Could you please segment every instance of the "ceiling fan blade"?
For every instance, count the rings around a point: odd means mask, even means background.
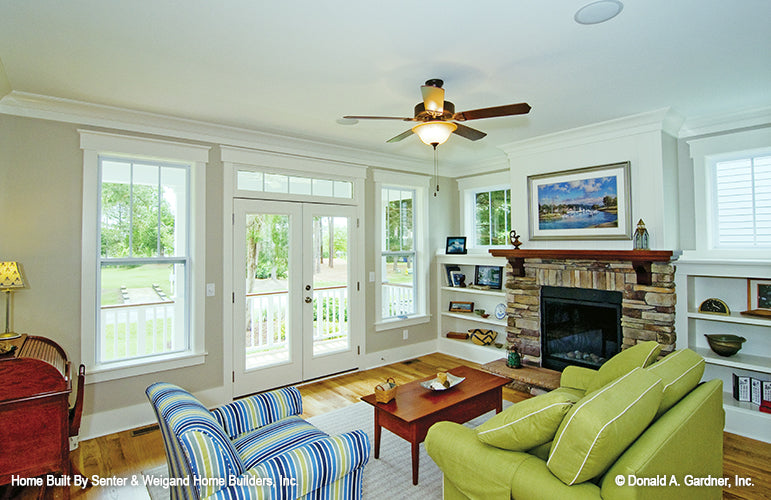
[[[409,129],[385,142],[390,143],[398,142],[408,137],[413,134],[413,129]]]
[[[487,134],[478,130],[472,128],[461,124],[456,124],[457,126],[453,133],[457,134],[469,140],[474,141],[484,138]]]
[[[411,121],[415,121],[415,119],[411,117],[412,118],[398,117],[374,116],[343,116],[344,119],[349,119],[364,120],[368,119],[389,120]]]
[[[439,116],[443,114],[443,107],[445,90],[443,88],[431,85],[422,85],[421,90],[425,110],[435,116]]]
[[[452,118],[453,120],[460,121],[515,115],[526,114],[530,111],[531,107],[526,103],[519,103],[517,104],[513,104],[494,107],[484,108],[456,113]]]

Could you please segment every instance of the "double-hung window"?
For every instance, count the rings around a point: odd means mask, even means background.
[[[427,207],[428,177],[377,171],[375,171],[377,213],[378,251],[377,291],[376,295],[378,306],[377,329],[393,328],[426,321],[428,259],[427,254]]]
[[[83,361],[98,381],[188,365],[202,362],[203,344],[202,339],[203,307],[201,296],[203,273],[203,167],[205,148],[82,131],[81,140],[85,155],[84,168],[83,281]]]
[[[511,193],[508,171],[458,179],[461,203],[462,232],[468,237],[470,247],[482,248],[486,247],[503,246],[509,244],[509,233],[511,229]]]

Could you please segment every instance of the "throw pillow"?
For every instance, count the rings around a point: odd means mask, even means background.
[[[547,463],[549,470],[566,484],[571,485],[592,479],[607,469],[646,428],[653,419],[662,399],[661,382],[657,376],[641,368],[637,368],[597,391],[586,396],[573,407],[564,418],[555,436]]]
[[[681,349],[666,356],[661,360],[649,366],[646,370],[656,375],[661,379],[663,387],[663,398],[655,418],[662,415],[693,389],[701,381],[705,368],[705,361],[700,355],[689,349]]]
[[[588,393],[595,391],[616,379],[628,373],[637,367],[644,368],[654,362],[661,350],[661,345],[654,341],[648,341],[639,343],[620,352],[605,362],[599,369],[597,374],[586,389]]]
[[[499,448],[516,451],[525,451],[548,442],[552,440],[564,416],[578,399],[569,393],[558,391],[554,391],[515,404],[486,421],[476,429],[478,438],[482,442]]]

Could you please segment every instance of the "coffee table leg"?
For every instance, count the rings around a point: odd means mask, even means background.
[[[413,442],[411,446],[412,456],[412,473],[413,485],[418,485],[419,457],[419,443]]]
[[[379,458],[380,446],[381,432],[381,428],[379,420],[379,413],[376,407],[374,414],[374,456],[377,460]]]

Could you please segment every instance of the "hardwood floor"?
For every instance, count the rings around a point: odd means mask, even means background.
[[[373,392],[374,386],[392,376],[398,385],[461,365],[479,366],[461,359],[436,353],[412,360],[364,371],[351,373],[299,386],[303,399],[303,414],[305,418],[324,413],[356,403],[360,397]],[[141,483],[141,472],[165,464],[165,453],[159,430],[145,432],[127,431],[81,442],[79,448],[74,454],[74,461],[86,477],[96,474],[101,477],[130,477],[135,474]],[[723,497],[729,499],[771,499],[771,444],[761,442],[724,432],[724,476],[732,478],[732,485],[734,476],[750,478],[752,486],[725,488]],[[90,500],[143,498],[144,488],[141,484],[134,489],[117,487],[93,487],[86,490],[70,489],[72,498]],[[0,498],[34,499],[40,492],[33,488],[14,490],[0,488]],[[517,403],[530,395],[504,388],[504,398]],[[61,498],[61,488],[49,488],[45,493],[45,498]]]

